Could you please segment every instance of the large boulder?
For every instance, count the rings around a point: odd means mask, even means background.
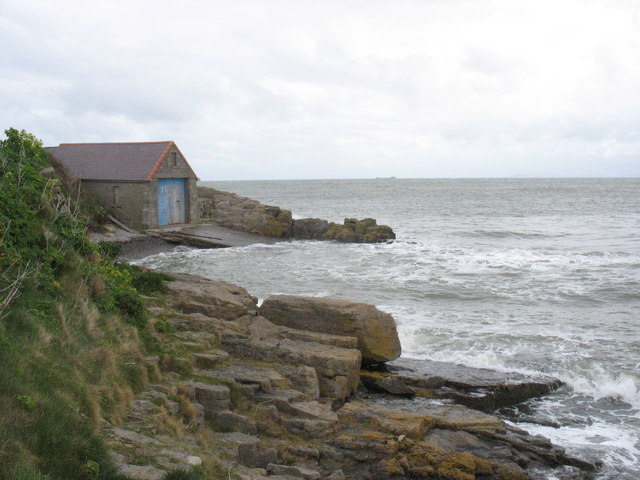
[[[297,239],[322,239],[329,227],[328,221],[316,218],[307,218],[301,219],[294,220],[293,229],[293,237]]]
[[[358,348],[361,352],[364,364],[375,364],[390,361],[400,357],[401,349],[395,322],[392,316],[379,310],[373,306],[366,304],[334,299],[285,295],[277,295],[267,298],[259,309],[259,314],[276,324],[303,330],[307,330],[336,335],[356,337],[358,341]]]
[[[171,297],[172,305],[185,313],[200,313],[208,316],[225,320],[234,320],[246,315],[255,315],[257,307],[255,299],[244,288],[225,282],[207,279],[199,276],[186,274],[172,274],[174,280],[166,283]]]

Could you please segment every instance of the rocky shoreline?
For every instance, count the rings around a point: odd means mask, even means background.
[[[267,480],[480,479],[588,479],[596,466],[570,456],[541,436],[532,436],[491,414],[496,408],[515,404],[558,388],[560,381],[550,378],[532,378],[446,364],[397,358],[401,353],[393,318],[369,305],[339,300],[275,295],[261,304],[242,287],[181,273],[167,283],[168,293],[145,299],[153,316],[147,330],[158,346],[158,354],[145,360],[154,383],[142,386],[120,425],[104,425],[109,444],[121,472],[140,479],[159,480],[170,470],[206,467],[223,478]]]
[[[384,225],[378,225],[376,219],[368,218],[360,220],[353,218],[345,218],[342,224],[316,218],[294,219],[291,211],[275,206],[265,205],[255,200],[232,193],[202,186],[198,187],[200,223],[212,223],[235,230],[272,237],[303,240],[333,240],[346,243],[378,243],[393,240],[397,237],[391,227]]]

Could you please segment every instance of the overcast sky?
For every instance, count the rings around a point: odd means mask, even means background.
[[[74,1],[0,0],[0,127],[26,129],[46,143],[175,140],[202,180],[313,178],[571,176],[640,176],[640,0],[380,0]]]

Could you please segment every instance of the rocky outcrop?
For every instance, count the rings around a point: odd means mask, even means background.
[[[282,209],[278,207],[265,205],[255,200],[232,193],[221,191],[206,187],[198,187],[200,217],[202,222],[214,222],[220,225],[236,230],[276,237],[292,237],[293,222],[291,211]]]
[[[276,295],[265,300],[259,309],[259,313],[274,323],[302,330],[307,330],[337,335],[355,337],[358,341],[358,348],[362,354],[363,362],[367,364],[376,364],[396,359],[400,356],[401,348],[394,319],[389,314],[382,312],[371,305],[341,300],[311,297],[304,297],[285,295]]]
[[[396,238],[395,234],[391,228],[385,225],[377,225],[376,219],[368,218],[361,220],[352,218],[345,218],[343,225],[330,222],[328,230],[324,234],[322,238],[325,240],[335,240],[340,242],[373,243],[378,243],[392,240]]]
[[[448,480],[542,480],[548,478],[585,480],[595,466],[571,457],[542,437],[532,436],[494,415],[477,410],[524,399],[537,392],[536,382],[479,369],[466,369],[441,363],[397,360],[373,370],[361,370],[361,331],[367,331],[366,320],[382,313],[369,306],[337,301],[320,301],[320,317],[306,304],[324,299],[294,299],[289,306],[256,310],[255,300],[241,287],[179,274],[164,298],[148,298],[152,319],[146,332],[162,355],[145,359],[158,368],[155,384],[138,394],[119,425],[106,425],[106,436],[120,473],[144,480],[161,480],[169,471],[203,468],[207,478],[233,478],[251,480],[387,480],[431,479]],[[271,311],[292,315],[286,326],[276,324],[259,314]],[[471,408],[460,404],[473,397],[485,398]],[[333,322],[329,333],[315,331],[318,324]],[[351,326],[339,336],[336,331],[341,320]],[[354,327],[353,309],[361,316]]]
[[[299,239],[330,240],[353,243],[377,243],[396,239],[395,233],[388,225],[377,225],[376,219],[368,218],[361,220],[346,217],[342,225],[315,218],[293,219],[291,211],[272,206],[265,205],[255,200],[232,193],[221,191],[207,187],[198,187],[200,215],[200,221],[204,223],[214,223],[234,230],[274,237]],[[204,248],[216,247],[216,243],[195,235],[174,232],[169,233],[163,231],[157,234],[168,241]]]
[[[563,383],[554,377],[532,377],[511,372],[507,374],[491,370],[467,367],[449,363],[424,360],[399,359],[374,370],[361,370],[361,380],[366,387],[374,391],[403,396],[424,395],[427,391],[429,397],[448,399],[471,408],[486,411],[491,411],[543,395],[558,388]]]
[[[395,234],[391,228],[385,225],[377,225],[377,220],[370,218],[366,218],[362,220],[358,220],[354,218],[345,218],[343,225],[315,218],[306,218],[294,220],[293,235],[295,239],[308,239],[331,240],[347,243],[378,243],[392,240],[396,238]]]

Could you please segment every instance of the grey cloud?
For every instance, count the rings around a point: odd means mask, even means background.
[[[404,0],[393,5],[383,1],[336,2],[256,1],[175,4],[161,1],[150,12],[135,2],[127,4],[125,15],[111,2],[97,2],[98,15],[89,14],[69,0],[43,5],[25,0],[2,10],[0,42],[7,47],[0,58],[0,118],[5,125],[29,129],[50,144],[68,141],[176,140],[203,179],[398,176],[489,176],[518,174],[538,162],[544,170],[565,173],[580,167],[580,158],[590,159],[589,172],[639,174],[631,159],[640,156],[640,78],[637,55],[640,39],[631,35],[615,44],[586,45],[584,54],[560,58],[544,44],[524,43],[522,51],[544,54],[538,62],[502,47],[501,24],[483,27],[495,12],[505,12],[517,21],[517,6],[508,1],[494,0],[484,3]],[[621,18],[633,9],[630,4],[614,3],[608,8]],[[589,4],[573,14],[580,16],[590,8]],[[483,36],[477,37],[476,25],[482,26]],[[530,41],[524,36],[513,41]],[[562,68],[551,69],[559,61]]]

